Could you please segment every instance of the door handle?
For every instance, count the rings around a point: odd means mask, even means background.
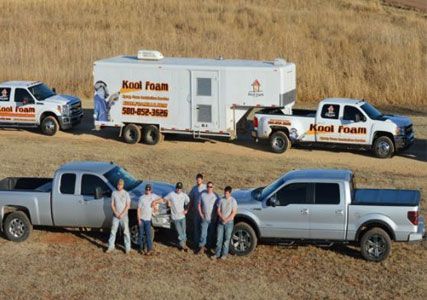
[[[84,201],[81,199],[78,201],[80,204],[83,204]]]
[[[335,214],[340,215],[344,215],[344,210],[340,209],[339,209],[335,211]]]
[[[260,208],[252,208],[252,210],[255,210],[260,211],[262,209]]]
[[[309,213],[309,209],[302,209],[301,212],[302,215],[308,215]]]

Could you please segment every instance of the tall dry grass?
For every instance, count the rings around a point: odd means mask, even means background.
[[[0,80],[19,79],[43,80],[60,90],[89,98],[92,92],[92,63],[97,59],[123,54],[135,54],[139,48],[157,49],[168,56],[213,57],[260,59],[271,59],[283,57],[297,64],[298,82],[298,100],[301,105],[314,102],[323,97],[340,96],[366,98],[377,104],[413,107],[427,106],[426,68],[427,38],[427,28],[426,15],[419,12],[401,10],[385,6],[379,1],[355,0],[223,1],[208,0],[166,1],[82,0],[45,1],[37,0],[14,1],[1,0],[0,8]]]

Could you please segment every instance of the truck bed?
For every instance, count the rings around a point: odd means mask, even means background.
[[[354,192],[354,196],[352,200],[352,205],[384,206],[418,206],[420,202],[420,192],[416,190],[403,190],[381,189],[356,189]]]
[[[7,177],[0,181],[0,191],[29,191],[48,192],[52,191],[51,190],[53,178],[40,178],[34,177],[36,178],[28,177]]]

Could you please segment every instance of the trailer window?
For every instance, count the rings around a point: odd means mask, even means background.
[[[212,95],[211,88],[211,78],[197,78],[197,96],[210,96]]]
[[[339,204],[340,202],[340,193],[339,184],[335,183],[316,183],[315,186],[315,204],[323,204],[330,205]]]
[[[212,121],[212,109],[211,105],[198,105],[198,114],[197,121],[201,123],[211,123]]]
[[[322,118],[329,119],[338,119],[339,115],[339,110],[340,106],[338,105],[328,104],[324,104],[322,108],[321,115]]]
[[[98,176],[86,174],[82,176],[81,187],[81,195],[88,196],[95,196],[96,187],[97,188],[101,188],[105,196],[111,196],[111,191],[107,184],[100,178]]]
[[[9,88],[1,88],[0,86],[0,101],[9,101],[10,99],[10,93],[11,89]]]
[[[61,176],[60,189],[61,194],[69,194],[74,195],[75,191],[76,175],[71,173],[67,173],[69,174],[64,174]]]

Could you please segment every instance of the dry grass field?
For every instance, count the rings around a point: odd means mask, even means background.
[[[133,251],[129,257],[119,251],[112,255],[103,254],[109,234],[94,232],[79,232],[68,230],[36,229],[27,242],[19,244],[10,242],[0,236],[0,299],[27,298],[134,298],[139,297],[159,299],[169,298],[268,299],[304,298],[361,299],[425,299],[427,291],[427,245],[417,244],[394,243],[391,256],[383,263],[370,263],[363,260],[357,248],[336,246],[329,249],[312,246],[286,247],[261,244],[250,257],[231,257],[227,262],[213,262],[205,256],[182,253],[169,244],[175,237],[166,231],[157,232],[155,246],[158,256],[146,258]],[[416,144],[407,151],[390,159],[380,160],[365,152],[299,149],[292,149],[284,155],[273,154],[265,147],[244,139],[233,143],[218,141],[196,141],[185,139],[169,138],[157,146],[129,145],[118,139],[116,130],[93,132],[89,109],[83,123],[74,132],[60,132],[56,137],[46,137],[35,131],[0,130],[2,160],[0,178],[8,176],[51,176],[58,166],[70,160],[91,160],[114,161],[124,166],[139,178],[172,182],[182,180],[187,189],[191,186],[195,174],[201,172],[216,184],[218,190],[228,184],[237,187],[261,186],[270,182],[282,173],[295,168],[349,168],[355,171],[359,187],[410,188],[422,189],[422,213],[426,218],[427,164],[427,118],[421,114],[413,115],[417,136]]]
[[[297,64],[298,84],[298,98],[300,104],[312,103],[325,96],[344,96],[369,99],[375,104],[402,107],[427,106],[427,89],[425,84],[427,57],[427,24],[425,12],[402,10],[389,6],[378,0],[344,0],[234,1],[212,0],[203,1],[191,0],[185,1],[167,0],[163,1],[73,0],[54,1],[38,0],[14,1],[0,1],[0,59],[1,65],[0,80],[15,79],[43,80],[62,91],[90,97],[92,92],[92,65],[95,60],[122,54],[135,54],[139,48],[157,49],[169,56],[212,57],[258,59],[272,60],[277,57],[283,57]]]

